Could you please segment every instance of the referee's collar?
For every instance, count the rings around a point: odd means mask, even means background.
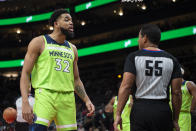
[[[153,50],[147,49],[143,49],[144,51],[157,52],[163,51],[164,50],[159,50],[161,49],[157,50]]]

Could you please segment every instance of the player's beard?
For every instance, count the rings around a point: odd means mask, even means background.
[[[60,29],[62,33],[63,34],[67,37],[72,38],[74,37],[74,32],[68,30],[61,27],[60,28]]]

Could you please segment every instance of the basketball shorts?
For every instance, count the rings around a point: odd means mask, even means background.
[[[160,100],[135,100],[133,105],[130,117],[131,125],[131,131],[173,131],[173,127],[172,114],[171,110],[169,106],[168,102],[167,102]]]
[[[120,130],[120,125],[118,125],[118,129],[121,131],[130,131],[130,123],[124,123],[123,122],[122,127],[124,129]]]
[[[35,102],[34,106],[33,111],[36,117],[35,119],[35,123],[47,126],[49,126],[52,121],[54,120],[56,125],[57,130],[60,131],[75,130],[77,129],[76,114],[75,99],[74,92],[58,92],[46,89],[35,89]]]
[[[180,111],[179,120],[178,122],[180,127],[180,131],[191,131],[191,116],[190,112],[181,112]]]

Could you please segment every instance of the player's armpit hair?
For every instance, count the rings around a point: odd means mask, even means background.
[[[85,89],[84,91],[84,87],[77,86],[76,85],[75,90],[79,96],[83,99],[85,98],[86,94]]]

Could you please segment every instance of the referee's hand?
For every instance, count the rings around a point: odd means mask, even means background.
[[[117,115],[116,117],[116,121],[115,119],[113,126],[114,126],[114,131],[119,131],[118,126],[119,124],[120,126],[121,131],[122,129],[122,120],[121,116]]]
[[[173,121],[173,126],[174,124],[175,131],[180,131],[180,129],[179,125],[177,121]]]

